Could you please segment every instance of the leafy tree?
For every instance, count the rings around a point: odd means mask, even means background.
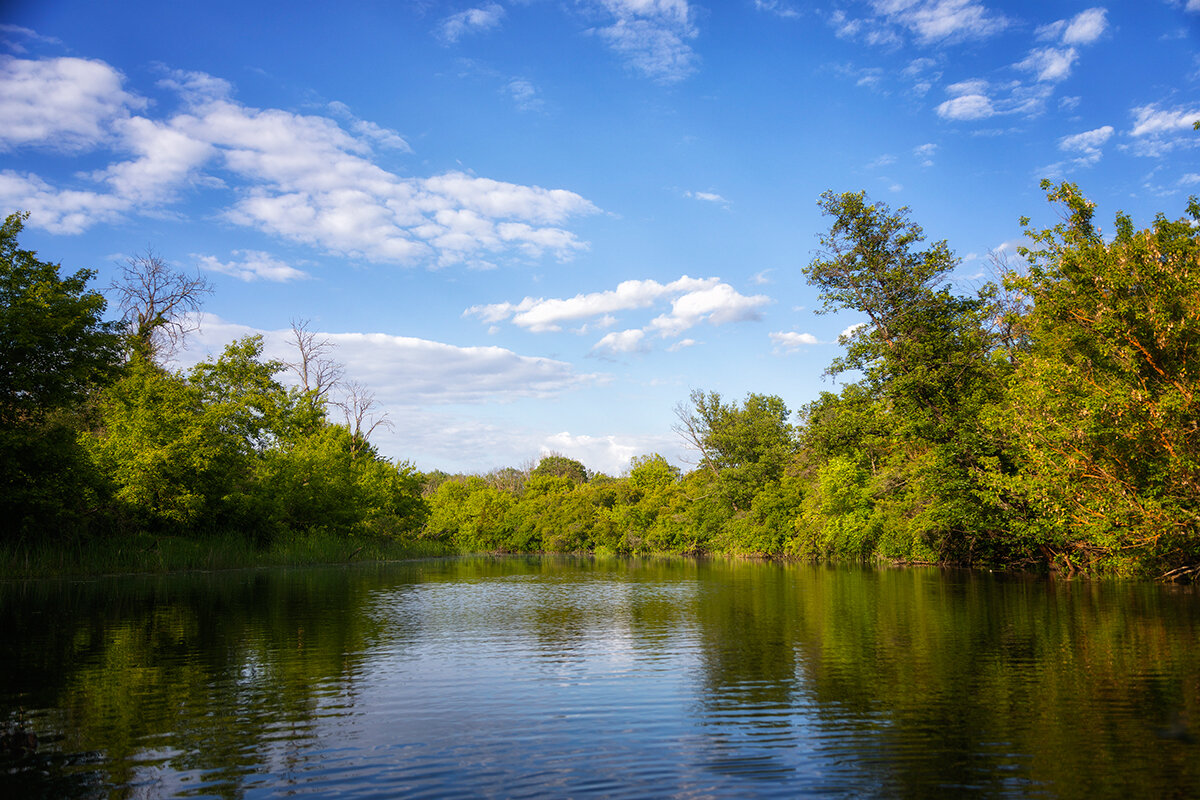
[[[1197,368],[1200,335],[1200,203],[1191,198],[1185,218],[1171,221],[1160,214],[1149,229],[1136,230],[1128,216],[1117,214],[1113,241],[1106,243],[1094,221],[1094,207],[1073,184],[1045,184],[1049,199],[1064,206],[1065,221],[1049,229],[1034,230],[1023,220],[1034,246],[1024,252],[1030,263],[1027,275],[1009,275],[1010,284],[1027,294],[1033,304],[1027,320],[1032,346],[1020,356],[1003,425],[1020,443],[1023,466],[1018,482],[1021,494],[1031,505],[1031,526],[1048,555],[1066,569],[1195,570],[1200,559],[1200,372]]]
[[[95,387],[111,379],[120,360],[120,325],[101,320],[107,303],[101,294],[86,287],[96,273],[84,268],[67,277],[60,276],[61,266],[38,260],[35,252],[19,248],[18,238],[27,214],[10,214],[0,226],[0,425],[10,426],[33,421],[53,410],[72,407],[82,402]]]
[[[983,410],[1001,399],[1008,362],[998,355],[996,339],[989,330],[991,286],[975,298],[954,295],[946,282],[957,261],[943,240],[922,249],[924,231],[909,219],[907,207],[894,212],[883,203],[869,204],[864,193],[826,194],[819,205],[833,220],[829,232],[820,238],[822,250],[803,272],[821,289],[822,313],[847,309],[865,314],[868,321],[846,337],[847,353],[830,365],[831,374],[860,369],[866,392],[886,405],[890,435],[901,447],[893,457],[901,459],[906,475],[902,478],[912,533],[933,545],[943,558],[961,560],[1001,557],[1006,518],[989,491],[989,472],[1003,467],[1004,456],[983,422]]]
[[[221,426],[219,416],[206,410],[202,391],[177,374],[169,373],[136,351],[123,378],[107,389],[99,398],[99,425],[96,434],[86,440],[99,468],[112,482],[113,513],[128,526],[148,526],[161,530],[175,530],[210,522],[221,498],[228,494],[245,471],[245,463],[236,433]]]
[[[282,361],[262,361],[262,335],[246,336],[230,344],[217,359],[201,362],[190,371],[190,383],[200,390],[207,412],[218,417],[220,426],[244,445],[247,452],[262,452],[282,441],[311,433],[324,423],[320,409],[300,392],[288,390],[274,378],[287,366]]]
[[[770,483],[779,481],[796,450],[794,430],[788,421],[790,412],[782,400],[776,396],[749,394],[742,404],[724,402],[718,393],[696,390],[691,395],[692,407],[679,406],[676,410],[680,423],[675,429],[701,456],[700,469],[712,477],[717,491],[736,511],[748,509],[756,491]]]
[[[589,478],[589,473],[585,466],[580,462],[558,453],[552,453],[543,457],[531,472],[529,477],[560,477],[568,479],[572,484],[579,484],[586,483]]]
[[[60,266],[39,260],[35,252],[20,248],[18,241],[27,214],[10,214],[0,226],[0,531],[14,537],[32,533],[40,538],[82,531],[95,504],[99,478],[78,445],[75,431],[84,424],[89,396],[117,375],[121,349],[120,325],[101,320],[107,303],[101,294],[86,288],[95,273],[85,269],[63,277]]]

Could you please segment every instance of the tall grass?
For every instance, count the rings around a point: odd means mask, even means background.
[[[312,565],[369,561],[385,561],[449,555],[458,552],[445,543],[416,539],[409,540],[353,539],[330,533],[292,534],[260,547],[240,533],[231,532],[190,538],[142,534],[117,538],[101,538],[68,542],[56,541],[20,544],[0,543],[0,578],[19,578],[130,573],[155,573],[190,570],[215,570],[247,567]]]

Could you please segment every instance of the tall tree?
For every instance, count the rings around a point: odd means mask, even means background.
[[[993,357],[997,341],[989,328],[991,288],[978,296],[957,296],[947,282],[958,262],[943,239],[926,247],[923,229],[910,220],[907,207],[893,212],[885,203],[869,203],[864,193],[824,194],[819,204],[825,214],[833,219],[829,232],[820,238],[822,250],[803,272],[821,289],[822,313],[847,309],[864,313],[868,321],[846,336],[847,353],[830,365],[831,374],[861,369],[868,391],[885,402],[891,418],[889,427],[902,447],[897,453],[911,468],[906,490],[913,530],[945,558],[959,560],[994,557],[1005,521],[987,491],[988,472],[1002,456],[982,421],[982,410],[1002,397],[1005,363]]]
[[[1191,198],[1184,219],[1169,220],[1160,214],[1149,229],[1136,230],[1128,216],[1118,213],[1112,242],[1106,242],[1094,220],[1094,207],[1073,184],[1043,183],[1050,200],[1064,206],[1064,222],[1044,230],[1027,229],[1034,246],[1024,252],[1030,263],[1027,275],[1010,275],[1010,284],[1027,294],[1033,305],[1026,321],[1032,345],[1019,361],[1005,424],[1021,445],[1023,494],[1033,505],[1035,527],[1048,554],[1065,569],[1200,572],[1200,229],[1200,203]]]
[[[120,324],[101,320],[107,303],[102,295],[86,287],[95,274],[83,268],[68,276],[61,275],[59,265],[39,260],[35,252],[20,248],[18,240],[27,214],[11,214],[0,224],[0,532],[12,536],[34,535],[40,538],[84,529],[88,509],[94,504],[97,479],[77,441],[87,398],[117,374],[121,352]]]

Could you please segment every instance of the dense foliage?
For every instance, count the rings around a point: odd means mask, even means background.
[[[287,388],[276,378],[286,365],[263,359],[261,338],[250,337],[231,343],[219,357],[202,362],[185,374],[168,370],[155,361],[157,328],[174,322],[156,291],[184,292],[183,307],[189,307],[187,292],[206,289],[202,282],[176,279],[158,259],[152,265],[154,281],[139,283],[142,305],[158,309],[149,315],[133,304],[135,324],[104,322],[105,299],[85,286],[93,275],[85,269],[63,279],[57,267],[16,246],[23,218],[14,214],[0,229],[0,471],[0,542],[8,548],[79,545],[122,536],[151,547],[158,536],[196,538],[235,531],[262,545],[295,534],[332,533],[340,536],[393,539],[411,536],[422,527],[427,511],[413,466],[386,461],[347,427],[327,421],[325,400],[314,392]]]
[[[1136,231],[1128,218],[1118,214],[1113,238],[1105,240],[1093,223],[1093,209],[1074,186],[1046,186],[1051,200],[1065,205],[1066,222],[1048,230],[1027,230],[1034,248],[1022,253],[1028,264],[970,295],[955,293],[948,280],[958,263],[944,240],[926,246],[924,232],[907,215],[855,193],[823,195],[819,205],[832,222],[805,274],[820,290],[824,311],[852,310],[866,318],[844,337],[845,352],[828,369],[845,383],[792,415],[781,398],[750,393],[740,402],[699,390],[679,409],[677,430],[698,455],[696,469],[682,476],[657,455],[634,460],[627,475],[615,480],[566,481],[522,480],[458,476],[426,484],[432,515],[425,534],[470,549],[712,553],[982,564],[1094,573],[1179,577],[1200,573],[1200,204],[1192,200],[1185,220],[1156,219],[1149,230]]]
[[[657,453],[636,458],[619,478],[594,473],[564,454],[480,475],[417,474],[409,464],[383,461],[368,441],[371,396],[352,383],[343,426],[326,419],[330,391],[342,369],[325,357],[329,344],[296,327],[297,365],[263,360],[261,340],[245,338],[183,375],[156,364],[155,326],[172,318],[138,311],[156,298],[124,299],[128,334],[101,320],[104,298],[86,289],[87,271],[66,279],[15,244],[22,218],[11,216],[3,228],[0,330],[12,333],[0,367],[0,445],[5,451],[0,509],[8,540],[239,531],[261,544],[299,532],[422,542],[462,551],[722,554],[980,564],[1094,573],[1182,577],[1200,574],[1200,207],[1193,198],[1182,221],[1159,217],[1144,231],[1121,214],[1107,240],[1095,225],[1093,208],[1072,185],[1046,186],[1051,200],[1065,206],[1064,222],[1047,230],[1031,230],[1022,268],[971,294],[956,292],[949,279],[958,262],[944,240],[930,244],[904,208],[895,211],[858,193],[824,194],[819,205],[832,222],[805,274],[820,291],[824,311],[851,311],[865,320],[844,335],[844,353],[828,368],[843,384],[795,412],[779,397],[749,393],[741,401],[698,390],[677,410],[677,431],[698,455],[695,468],[684,474]],[[207,290],[201,282],[155,273],[175,291]],[[290,365],[303,388],[287,388],[276,376]]]

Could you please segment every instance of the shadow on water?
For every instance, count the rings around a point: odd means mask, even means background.
[[[13,797],[247,796],[290,792],[366,796],[900,796],[1184,797],[1200,783],[1200,597],[1193,591],[1136,583],[1060,583],[1023,577],[931,569],[876,569],[729,561],[479,557],[372,565],[0,584],[0,783]]]

